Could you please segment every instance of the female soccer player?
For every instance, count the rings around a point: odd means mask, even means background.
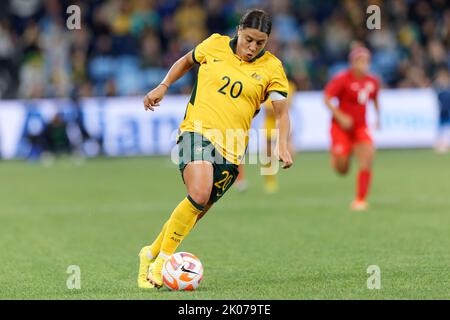
[[[187,195],[174,210],[158,236],[151,245],[141,248],[138,286],[142,288],[162,287],[161,271],[165,259],[176,251],[177,247],[188,234],[195,224],[230,187],[238,174],[238,166],[245,152],[252,119],[259,110],[261,103],[270,97],[278,120],[279,138],[278,156],[283,168],[289,168],[293,162],[287,146],[290,126],[287,103],[288,82],[281,63],[274,55],[264,49],[271,30],[271,19],[265,12],[260,10],[251,10],[243,16],[237,29],[237,34],[233,39],[219,34],[213,34],[174,64],[162,82],[145,96],[144,102],[145,110],[153,111],[163,98],[171,84],[184,75],[196,63],[200,65],[195,85],[185,113],[185,117],[179,128],[178,142],[179,154],[179,166],[187,191]]]
[[[361,45],[352,49],[349,56],[350,69],[339,74],[330,81],[325,89],[325,104],[332,113],[331,136],[331,159],[332,166],[337,173],[344,175],[349,171],[350,157],[354,151],[359,167],[357,182],[356,198],[351,204],[351,209],[358,211],[368,210],[368,204],[366,200],[372,176],[372,166],[375,150],[372,138],[366,123],[366,105],[369,100],[373,100],[377,116],[377,127],[380,127],[378,97],[379,85],[378,80],[368,73],[370,62],[370,51]],[[332,100],[335,96],[339,101],[338,107],[333,106]]]

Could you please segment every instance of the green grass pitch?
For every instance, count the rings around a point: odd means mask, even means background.
[[[348,207],[354,193],[355,169],[345,178],[338,177],[329,169],[328,153],[298,153],[293,169],[279,173],[281,192],[271,196],[263,194],[262,179],[256,166],[246,166],[251,189],[241,194],[232,188],[195,228],[178,250],[193,252],[201,259],[205,268],[204,280],[196,292],[171,292],[166,289],[145,291],[137,288],[138,251],[155,237],[174,207],[186,195],[177,167],[166,157],[144,158],[93,159],[78,167],[65,158],[49,168],[23,162],[0,162],[0,299],[446,299],[450,298],[450,156],[439,156],[428,150],[378,151],[370,200],[371,210],[364,213],[350,212]],[[68,265],[78,265],[81,270],[81,290],[69,290],[66,286]],[[381,290],[369,290],[367,267],[377,264],[381,271]]]

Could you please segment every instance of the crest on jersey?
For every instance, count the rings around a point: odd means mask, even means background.
[[[250,76],[253,78],[259,81],[263,80],[262,79],[262,77],[255,72]]]
[[[374,91],[375,87],[374,89],[374,84],[371,82],[367,82],[366,84],[365,82],[365,87],[368,92],[370,92]]]
[[[198,155],[198,154],[202,154],[203,150],[203,147],[201,146],[196,146],[194,150],[194,153]]]

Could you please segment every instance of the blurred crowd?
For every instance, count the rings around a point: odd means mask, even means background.
[[[419,88],[432,86],[438,73],[450,69],[450,2],[446,0],[405,0],[375,1],[351,0],[111,0],[74,1],[53,0],[7,0],[0,3],[0,98],[23,98],[76,96],[106,96],[143,94],[161,81],[170,66],[181,56],[213,32],[234,36],[241,14],[248,8],[263,8],[273,15],[273,27],[269,47],[284,63],[287,74],[296,83],[298,90],[320,90],[331,76],[346,66],[349,47],[355,39],[364,42],[373,52],[372,71],[381,78],[384,87],[397,88],[406,87]],[[366,26],[367,6],[376,3],[381,9],[381,30],[369,30]],[[65,23],[70,15],[66,11],[70,5],[78,5],[81,10],[81,29],[70,31]],[[194,75],[192,71],[171,87],[171,93],[190,93]]]

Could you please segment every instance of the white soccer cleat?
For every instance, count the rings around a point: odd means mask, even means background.
[[[368,203],[364,200],[355,200],[351,203],[350,207],[352,211],[359,211],[357,212],[363,211],[367,211],[369,207]]]

